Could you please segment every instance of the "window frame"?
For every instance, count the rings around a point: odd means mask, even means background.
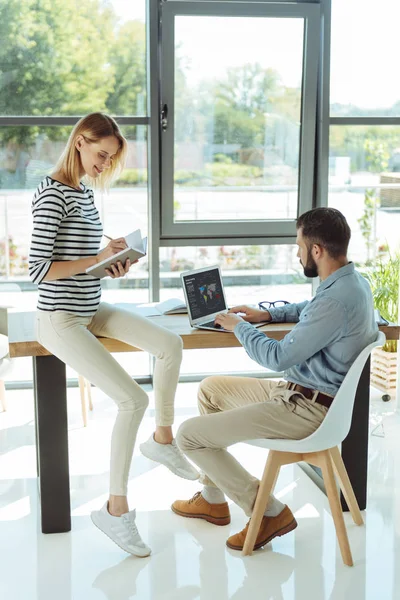
[[[321,23],[319,4],[285,4],[265,2],[229,2],[175,1],[167,0],[161,8],[163,34],[160,47],[161,59],[160,63],[162,95],[159,106],[168,105],[168,128],[160,134],[161,148],[161,200],[160,205],[161,223],[160,240],[162,245],[181,240],[203,240],[213,238],[223,239],[252,237],[265,240],[270,243],[277,243],[281,237],[296,237],[295,219],[281,220],[277,219],[224,221],[198,221],[174,222],[173,185],[174,156],[172,151],[174,140],[174,20],[176,16],[236,16],[290,18],[304,19],[304,38],[302,92],[298,195],[299,193],[298,215],[313,207],[315,192],[314,188],[316,153],[316,121]]]

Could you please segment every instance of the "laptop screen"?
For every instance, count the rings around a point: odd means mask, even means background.
[[[188,308],[190,312],[192,320],[198,319],[226,309],[219,270],[217,268],[188,275],[183,277],[183,281],[186,291],[188,302]]]

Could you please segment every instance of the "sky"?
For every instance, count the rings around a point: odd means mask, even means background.
[[[299,19],[263,19],[252,17],[194,17],[180,16],[176,23],[176,41],[180,46],[179,53],[191,58],[191,72],[187,79],[195,81],[207,78],[223,78],[228,67],[235,67],[248,63],[258,62],[263,67],[276,69],[281,77],[283,84],[292,87],[299,87],[301,83],[303,34],[303,22]],[[288,39],[292,40],[290,44],[286,43]]]
[[[346,104],[352,103],[365,108],[387,108],[400,99],[399,54],[398,46],[400,15],[400,0],[332,0],[331,102]],[[194,80],[206,77],[222,77],[228,66],[238,67],[249,61],[256,61],[265,66],[275,68],[280,72],[284,84],[296,87],[299,83],[299,54],[301,46],[302,27],[291,19],[285,20],[258,18],[232,18],[225,19],[198,17],[182,17],[178,25],[179,39],[191,60],[192,72],[189,76]],[[139,19],[144,21],[146,0],[112,0],[113,6],[122,20]]]

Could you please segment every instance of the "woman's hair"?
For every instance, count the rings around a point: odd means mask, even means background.
[[[78,136],[82,135],[88,143],[96,143],[105,137],[114,136],[119,140],[119,149],[115,155],[111,160],[111,164],[109,168],[104,170],[99,177],[95,179],[88,176],[85,177],[90,185],[104,190],[109,188],[112,181],[116,179],[122,171],[124,167],[127,153],[127,142],[114,119],[104,113],[96,112],[88,115],[79,120],[71,133],[66,146],[55,168],[56,171],[61,171],[70,184],[74,187],[79,187],[80,183],[80,175],[81,161],[80,154],[75,145]]]

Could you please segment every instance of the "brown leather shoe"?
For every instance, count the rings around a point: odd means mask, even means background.
[[[203,497],[199,491],[189,500],[178,500],[173,503],[171,507],[173,512],[181,516],[191,518],[200,518],[216,525],[227,525],[231,522],[229,507],[227,502],[216,504],[208,503]]]
[[[279,515],[272,517],[263,516],[258,535],[254,546],[254,550],[258,549],[265,545],[277,536],[281,536],[293,530],[297,527],[297,522],[288,506],[285,507]],[[228,538],[226,544],[229,548],[242,551],[250,522],[250,520],[244,529],[240,532]]]

